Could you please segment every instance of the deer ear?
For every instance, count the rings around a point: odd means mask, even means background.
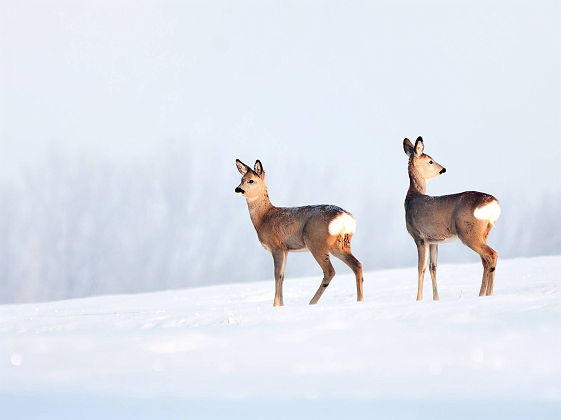
[[[263,177],[264,175],[264,171],[261,162],[258,160],[256,160],[254,167],[254,171],[258,176]]]
[[[248,166],[242,162],[238,159],[236,159],[236,166],[239,172],[243,175],[244,175],[250,170],[249,166]]]
[[[422,137],[419,136],[416,141],[414,148],[415,155],[418,156],[422,155],[422,154],[424,150],[424,145]]]
[[[413,155],[414,151],[414,147],[413,145],[408,138],[405,138],[403,142],[403,147],[406,155],[411,156]]]

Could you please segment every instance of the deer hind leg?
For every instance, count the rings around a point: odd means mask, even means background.
[[[497,252],[487,245],[486,246],[487,250],[488,248],[489,269],[487,284],[486,293],[487,296],[491,296],[493,294],[494,280],[497,260],[498,256]]]
[[[417,241],[418,257],[418,286],[417,301],[422,301],[423,286],[423,282],[424,276],[426,269],[428,253],[428,246],[425,242]]]
[[[479,296],[491,296],[493,293],[493,287],[495,272],[496,264],[498,256],[497,252],[495,251],[485,243],[482,243],[477,246],[472,248],[479,254],[482,260],[484,269],[483,274],[482,284]]]
[[[429,249],[430,254],[430,258],[429,269],[432,281],[433,293],[433,300],[439,301],[439,296],[437,288],[436,273],[437,264],[438,246],[437,244],[430,244]]]
[[[487,288],[488,283],[489,265],[486,259],[482,256],[481,255],[481,259],[483,266],[483,273],[482,282],[479,294],[479,296],[485,296],[485,295]]]
[[[350,250],[344,249],[334,249],[332,251],[333,255],[340,259],[342,261],[352,270],[355,275],[356,279],[357,295],[357,301],[362,303],[363,299],[363,279],[362,264],[352,254]]]
[[[329,284],[331,280],[335,275],[335,271],[331,263],[328,252],[322,251],[312,251],[311,249],[312,254],[318,263],[321,267],[323,272],[323,279],[321,284],[317,291],[309,303],[311,305],[316,304]]]
[[[272,253],[274,262],[275,289],[274,306],[283,306],[283,285],[284,275],[287,257],[287,251],[276,251]]]
[[[487,245],[486,240],[488,234],[493,225],[489,224],[477,231],[479,234],[472,239],[468,238],[460,238],[464,244],[465,244],[480,255],[483,265],[483,274],[482,283],[479,296],[491,296],[493,293],[493,287],[496,265],[498,256],[497,252]]]

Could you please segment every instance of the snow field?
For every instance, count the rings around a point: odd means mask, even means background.
[[[499,260],[493,297],[478,297],[482,271],[481,264],[441,265],[438,269],[440,302],[432,302],[428,272],[425,281],[425,301],[416,303],[416,268],[366,272],[364,286],[365,302],[357,304],[354,276],[340,269],[317,306],[306,305],[320,283],[320,277],[284,280],[285,307],[273,308],[274,281],[245,283],[132,295],[119,295],[33,304],[0,306],[0,408],[12,418],[74,418],[78,413],[89,418],[119,418],[134,411],[136,418],[183,418],[188,413],[196,418],[234,417],[234,411],[242,418],[306,418],[321,413],[324,419],[377,412],[382,418],[529,418],[555,418],[561,414],[561,297],[560,288],[561,256]]]

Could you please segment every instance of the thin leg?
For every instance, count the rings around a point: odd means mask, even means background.
[[[486,295],[488,296],[492,296],[493,292],[495,272],[498,256],[497,252],[488,246],[489,254],[489,271],[487,284]]]
[[[321,267],[323,272],[323,279],[321,284],[317,291],[309,303],[310,304],[316,304],[329,284],[331,280],[335,275],[335,271],[330,261],[329,254],[326,252],[317,252],[311,251],[313,256]]]
[[[498,256],[497,252],[487,245],[486,240],[493,225],[490,223],[485,224],[481,224],[470,231],[466,232],[458,232],[458,235],[463,243],[480,255],[483,265],[483,274],[482,283],[479,296],[491,296],[493,293],[493,287],[495,271]]]
[[[486,293],[488,281],[489,267],[489,265],[486,259],[482,256],[481,255],[481,259],[483,266],[483,274],[481,288],[479,294],[479,296],[484,296]]]
[[[418,285],[417,302],[422,300],[423,285],[424,273],[425,275],[428,253],[428,245],[423,242],[417,242],[418,254]]]
[[[287,257],[287,251],[276,251],[272,253],[274,262],[275,289],[274,306],[283,306],[283,285],[284,275]]]
[[[482,260],[484,270],[483,271],[483,278],[479,296],[491,296],[493,293],[493,287],[495,271],[498,255],[496,251],[495,251],[484,242],[478,243],[467,243],[465,244],[479,254]]]
[[[334,252],[334,255],[345,263],[354,273],[356,278],[357,296],[357,301],[362,303],[363,299],[363,277],[362,266],[360,262],[349,252]]]
[[[430,256],[430,260],[429,269],[432,281],[433,293],[433,300],[439,301],[439,296],[437,288],[436,273],[437,266],[438,246],[437,244],[430,244],[429,248]]]

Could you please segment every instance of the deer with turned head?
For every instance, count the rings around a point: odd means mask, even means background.
[[[339,207],[331,205],[317,205],[285,208],[273,206],[270,202],[265,181],[265,174],[260,160],[256,161],[253,169],[236,158],[236,166],[242,177],[241,182],[235,191],[246,198],[251,220],[255,228],[259,240],[263,247],[272,254],[274,265],[275,289],[274,306],[283,306],[283,281],[288,252],[309,251],[323,270],[323,279],[319,288],[309,303],[316,304],[336,273],[330,261],[329,253],[340,259],[351,268],[356,277],[357,301],[363,301],[363,279],[361,263],[351,253],[350,240],[356,228],[356,221],[352,215]]]
[[[428,257],[430,253],[429,269],[432,280],[433,300],[439,300],[436,278],[438,244],[457,239],[480,255],[483,266],[483,276],[479,296],[492,295],[498,253],[486,244],[489,233],[499,216],[501,211],[498,200],[490,194],[473,191],[441,196],[426,196],[426,182],[447,171],[428,155],[424,154],[423,138],[419,137],[414,145],[406,138],[403,142],[404,151],[409,157],[408,169],[410,182],[404,205],[407,230],[414,239],[418,252],[418,287],[417,300],[422,300],[423,282]]]

